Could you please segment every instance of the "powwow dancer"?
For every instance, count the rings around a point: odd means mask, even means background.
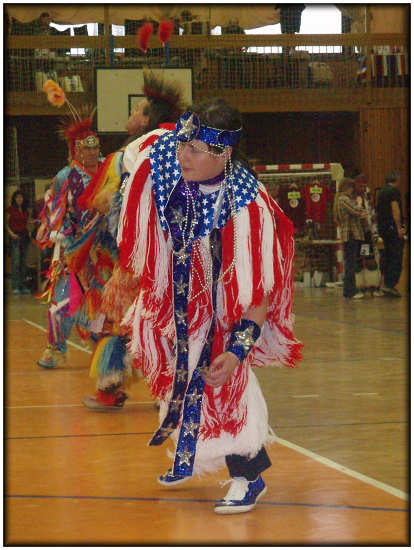
[[[48,315],[48,345],[42,356],[38,361],[38,365],[44,368],[53,368],[66,361],[66,342],[75,321],[80,321],[77,312],[83,294],[82,285],[78,277],[67,270],[66,250],[72,243],[81,219],[81,213],[77,205],[78,199],[96,172],[102,160],[99,156],[99,138],[91,129],[93,114],[83,118],[69,103],[74,119],[63,122],[61,132],[69,146],[69,164],[56,174],[51,189],[45,194],[45,205],[40,215],[40,224],[36,238],[39,248],[54,247],[53,255],[47,276],[49,280],[48,289],[39,297],[49,302]],[[47,81],[44,86],[45,90],[51,88],[63,97],[63,103],[67,101],[61,89],[52,81]]]
[[[71,257],[67,264],[75,274],[87,270],[93,265],[93,276],[86,294],[87,312],[86,317],[94,320],[90,328],[101,336],[95,347],[90,364],[90,376],[97,379],[95,396],[86,396],[83,401],[86,407],[99,411],[121,410],[127,397],[125,390],[136,377],[137,370],[131,367],[131,362],[126,350],[129,335],[119,324],[138,293],[139,281],[131,271],[121,269],[117,262],[116,236],[122,197],[122,182],[126,180],[141,148],[146,146],[146,138],[140,139],[145,131],[154,130],[153,135],[157,136],[175,128],[175,122],[183,111],[181,92],[176,85],[144,69],[144,82],[143,91],[145,98],[139,103],[127,122],[126,129],[136,137],[127,147],[109,155],[78,201],[80,207],[89,211],[93,221],[80,228],[78,237],[68,253]],[[110,278],[100,272],[100,263],[113,274]]]
[[[294,366],[301,355],[301,344],[292,335],[293,258],[294,254],[293,225],[241,160],[237,148],[242,129],[240,114],[219,98],[192,108],[180,117],[175,130],[159,136],[148,135],[125,188],[118,234],[119,260],[122,267],[132,269],[140,281],[139,293],[122,322],[131,332],[130,351],[144,374],[154,395],[160,400],[160,426],[148,444],[160,445],[171,436],[176,444],[172,468],[158,478],[160,485],[171,486],[184,482],[193,475],[216,470],[227,464],[231,478],[231,486],[226,496],[216,504],[215,511],[221,515],[250,511],[267,489],[260,474],[271,465],[264,446],[269,439],[267,407],[252,368],[272,364]]]

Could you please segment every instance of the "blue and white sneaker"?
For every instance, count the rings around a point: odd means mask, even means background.
[[[254,481],[249,482],[246,478],[242,477],[233,478],[230,480],[231,484],[229,491],[224,498],[216,503],[214,511],[219,514],[236,514],[250,511],[255,507],[258,500],[266,493],[267,489],[261,475]]]
[[[168,469],[166,473],[162,475],[157,478],[158,483],[164,486],[172,486],[180,484],[185,482],[191,478],[188,476],[177,475],[173,475],[172,469]]]

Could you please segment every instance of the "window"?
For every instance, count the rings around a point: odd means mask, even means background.
[[[311,4],[306,6],[301,15],[300,31],[299,34],[340,34],[342,29],[341,22],[341,12],[334,4]],[[297,50],[305,50],[311,53],[341,53],[341,46],[299,46]],[[281,23],[270,25],[258,28],[246,30],[245,34],[281,34]],[[252,47],[248,49],[249,52],[266,53],[281,53],[282,47]],[[125,27],[122,25],[112,25],[112,34],[115,36],[125,36]],[[98,36],[98,23],[87,23],[88,36]],[[70,28],[72,37],[75,34],[73,29],[83,25],[59,25],[51,23],[52,26],[61,31]],[[85,55],[85,48],[71,48],[71,55]],[[222,35],[222,30],[220,26],[216,26],[211,30],[211,34],[216,35]],[[117,48],[113,51],[117,53],[124,53],[124,48]],[[182,28],[179,33],[182,34]]]
[[[75,28],[82,28],[86,24],[76,25],[61,25],[54,23],[50,23],[50,26],[56,29],[61,32],[70,29],[70,35],[75,37]],[[98,23],[87,23],[87,34],[90,36],[98,36]],[[83,48],[70,48],[70,55],[77,56],[82,56],[86,54],[85,49]]]
[[[300,34],[340,34],[342,29],[341,24],[341,11],[333,5],[329,4],[319,5],[307,5],[301,15]],[[311,53],[341,53],[341,46],[308,46],[306,47],[298,47],[297,50],[305,50]],[[279,23],[274,25],[268,25],[264,27],[246,30],[246,34],[281,34],[281,25]],[[281,53],[282,47],[252,47],[247,51],[261,53]]]

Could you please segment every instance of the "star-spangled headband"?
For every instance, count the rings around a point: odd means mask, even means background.
[[[210,145],[219,146],[231,146],[237,144],[240,138],[242,129],[234,130],[224,130],[203,125],[196,114],[190,111],[186,111],[178,120],[176,126],[176,131],[177,139],[181,141],[190,141],[194,139],[200,140]]]

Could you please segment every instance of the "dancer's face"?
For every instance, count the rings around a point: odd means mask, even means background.
[[[75,155],[75,159],[81,164],[89,171],[94,171],[98,165],[99,153],[99,146],[93,147],[89,147],[84,145],[80,145],[76,150]]]
[[[137,104],[130,116],[127,122],[125,127],[129,135],[138,135],[143,134],[148,126],[149,122],[149,115],[144,114],[144,110],[149,106],[148,100],[144,99],[139,103]]]
[[[189,142],[180,142],[178,147],[177,156],[182,172],[183,178],[188,181],[202,181],[213,178],[223,172],[225,165],[226,159],[230,157],[232,148],[228,147],[224,148],[221,154],[211,149],[205,142],[195,139]]]
[[[22,206],[24,199],[23,195],[19,194],[15,196],[15,200],[18,207]]]

